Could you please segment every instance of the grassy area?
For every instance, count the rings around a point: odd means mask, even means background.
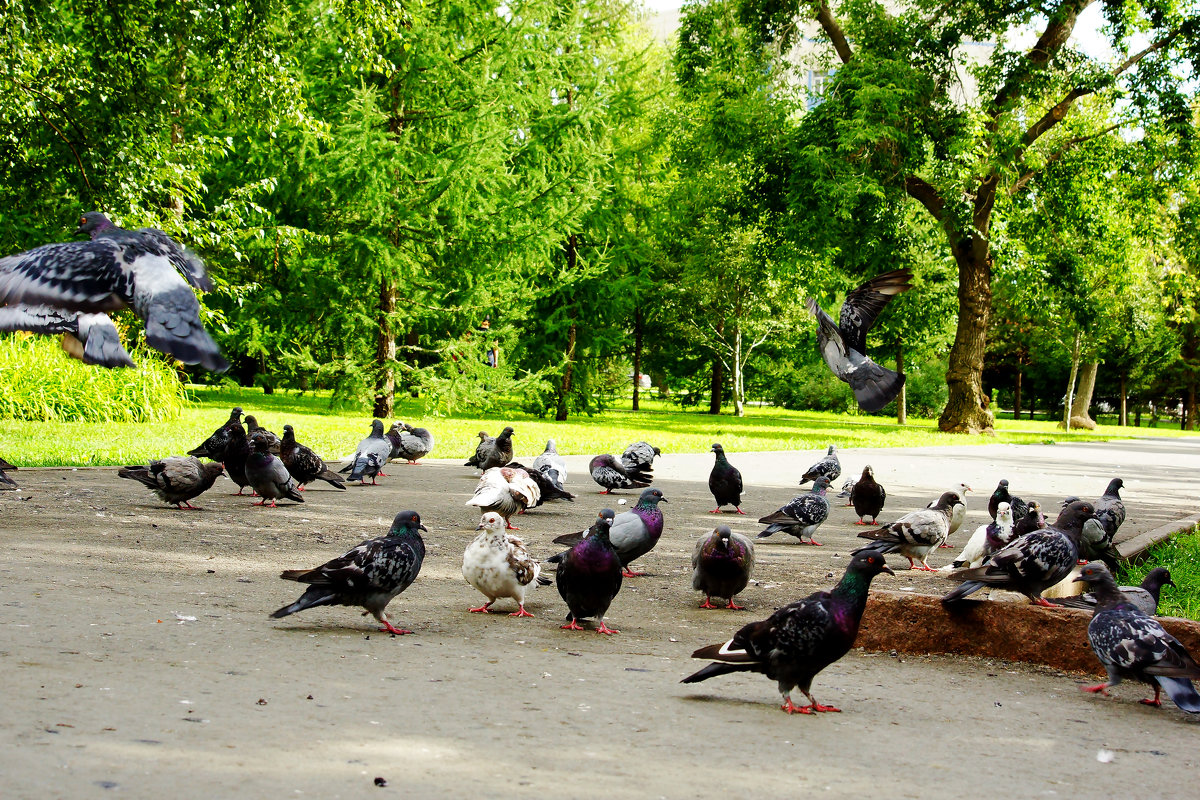
[[[912,420],[903,428],[884,418],[751,407],[743,418],[681,410],[660,401],[644,402],[642,412],[620,407],[593,417],[578,417],[560,423],[517,412],[481,418],[472,416],[426,417],[422,401],[398,397],[395,417],[430,429],[438,440],[433,457],[464,458],[474,451],[477,431],[483,429],[494,435],[507,423],[516,427],[514,441],[518,457],[540,453],[547,438],[556,438],[560,454],[591,454],[621,450],[628,442],[644,438],[667,452],[705,452],[717,440],[729,451],[821,449],[831,442],[841,447],[981,446],[996,443],[1039,443],[1055,441],[1096,441],[1131,435],[1182,435],[1176,430],[1105,427],[1093,433],[1063,434],[1050,421],[999,421],[995,437],[967,437],[939,433],[933,420]],[[19,466],[110,465],[144,462],[152,458],[182,453],[198,444],[227,419],[230,407],[241,406],[267,427],[280,433],[284,424],[293,424],[298,438],[330,460],[348,454],[369,431],[369,409],[331,409],[328,394],[278,392],[265,396],[260,389],[191,387],[192,401],[173,422],[127,423],[32,422],[0,419],[0,454]]]
[[[1138,564],[1131,564],[1121,571],[1118,582],[1125,585],[1137,585],[1151,569],[1160,566],[1168,568],[1176,587],[1164,587],[1160,598],[1159,615],[1182,617],[1200,621],[1200,526],[1189,532],[1176,535],[1146,550],[1146,559]]]

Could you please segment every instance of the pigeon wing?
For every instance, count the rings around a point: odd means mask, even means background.
[[[865,355],[866,351],[866,334],[889,301],[897,295],[911,288],[912,271],[906,268],[882,274],[861,285],[847,295],[840,312],[838,327],[846,347]]]
[[[47,305],[71,311],[96,312],[118,310],[129,305],[128,278],[124,271],[120,245],[115,240],[101,240],[48,244],[0,260],[0,305]]]

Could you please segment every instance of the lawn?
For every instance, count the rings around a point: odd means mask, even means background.
[[[1145,558],[1139,564],[1125,564],[1118,578],[1119,583],[1126,585],[1137,585],[1151,569],[1160,566],[1169,568],[1175,587],[1165,586],[1160,595],[1159,614],[1163,616],[1174,616],[1200,620],[1200,526],[1188,532],[1177,534],[1147,549],[1144,554]]]
[[[516,429],[514,441],[518,457],[540,453],[547,438],[556,438],[560,454],[588,454],[618,451],[629,442],[644,438],[667,452],[705,452],[718,440],[728,452],[767,450],[820,449],[831,443],[844,447],[980,446],[995,443],[1041,443],[1053,441],[1095,441],[1133,435],[1180,436],[1178,429],[1102,427],[1095,432],[1065,434],[1048,421],[999,420],[995,437],[969,437],[939,433],[933,420],[911,420],[904,427],[887,418],[751,407],[743,418],[686,411],[660,401],[643,402],[643,410],[634,413],[625,405],[592,417],[580,416],[561,423],[518,412],[483,417],[468,415],[425,417],[423,401],[398,397],[395,417],[431,430],[438,441],[432,457],[464,458],[474,451],[479,429],[495,435],[507,423]],[[369,431],[371,419],[368,408],[331,408],[328,394],[280,392],[265,396],[260,389],[192,386],[190,392],[193,401],[172,421],[139,423],[42,423],[0,419],[0,455],[20,466],[75,466],[132,464],[187,451],[201,442],[228,417],[229,409],[236,405],[255,415],[261,424],[281,434],[283,424],[293,424],[298,439],[331,460],[348,454]]]

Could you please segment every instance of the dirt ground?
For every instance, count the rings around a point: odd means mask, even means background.
[[[1143,687],[1125,684],[1110,699],[1080,693],[1084,677],[1002,662],[853,652],[818,676],[812,691],[844,712],[805,717],[780,713],[775,685],[761,676],[726,676],[692,686],[678,681],[701,665],[689,653],[840,577],[855,532],[853,510],[837,506],[811,548],[779,535],[759,545],[756,579],[741,597],[747,612],[698,610],[688,564],[694,539],[715,524],[705,483],[710,456],[666,456],[660,464],[668,528],[659,547],[639,563],[653,574],[627,581],[606,619],[619,636],[559,631],[565,607],[552,585],[531,594],[532,619],[466,613],[480,598],[460,577],[461,556],[479,518],[464,503],[475,485],[470,469],[452,464],[393,465],[378,486],[309,490],[304,505],[256,509],[224,479],[197,501],[204,511],[175,511],[112,470],[20,470],[21,491],[0,493],[0,651],[2,795],[11,798],[159,797],[439,797],[470,792],[482,797],[580,797],[876,796],[897,797],[1183,796],[1200,762],[1200,723],[1177,710],[1142,707]],[[1126,474],[1129,535],[1193,513],[1199,460],[1190,441],[1075,447],[977,448],[843,453],[847,473],[857,473],[868,457],[890,493],[885,518],[926,503],[955,477],[975,487],[967,529],[979,523],[997,477],[1010,477],[1015,492],[1055,507],[1063,494],[1097,495],[1117,468]],[[388,610],[414,636],[390,637],[349,608],[313,609],[279,621],[266,617],[303,588],[277,578],[281,569],[314,566],[369,537],[383,534],[397,510],[418,509],[430,530],[422,575]],[[789,500],[799,474],[819,454],[730,454],[748,477],[747,517],[721,516],[738,530],[757,532],[753,519]],[[518,519],[533,553],[556,553],[552,537],[580,528],[613,499],[600,497],[575,458],[569,485],[579,502],[548,505]],[[879,576],[879,587],[942,593],[950,584],[939,576],[908,573],[899,559],[896,577]],[[942,550],[930,560],[937,567],[956,551]]]

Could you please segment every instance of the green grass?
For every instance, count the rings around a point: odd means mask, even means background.
[[[1151,569],[1161,566],[1170,570],[1172,580],[1177,587],[1164,586],[1159,605],[1159,615],[1200,620],[1200,526],[1188,532],[1178,534],[1153,546],[1146,551],[1146,558],[1141,563],[1129,565],[1122,569],[1118,581],[1125,585],[1137,585]]]
[[[1064,434],[1049,422],[1001,421],[994,437],[969,437],[939,433],[933,420],[912,420],[903,427],[886,418],[751,407],[744,418],[681,411],[660,401],[644,402],[642,412],[620,407],[592,417],[577,417],[560,423],[517,412],[481,417],[469,416],[427,417],[421,400],[398,398],[394,417],[431,429],[438,442],[432,457],[464,458],[474,451],[477,431],[483,429],[494,435],[507,423],[516,427],[514,441],[518,458],[539,454],[547,438],[556,438],[560,454],[592,454],[617,451],[629,442],[644,438],[667,452],[705,452],[718,440],[730,452],[761,450],[821,449],[832,442],[842,448],[859,447],[978,446],[996,443],[1041,443],[1049,441],[1096,441],[1149,432],[1144,429],[1106,427],[1095,432]],[[331,409],[328,394],[278,392],[265,396],[260,389],[190,387],[193,403],[183,408],[178,418],[169,422],[131,423],[31,422],[0,418],[0,454],[19,466],[73,466],[130,464],[184,452],[198,444],[227,419],[230,408],[238,404],[272,430],[280,433],[285,422],[294,425],[298,439],[331,460],[351,452],[370,429],[369,408]],[[1154,430],[1156,435],[1180,435],[1178,431]]]

